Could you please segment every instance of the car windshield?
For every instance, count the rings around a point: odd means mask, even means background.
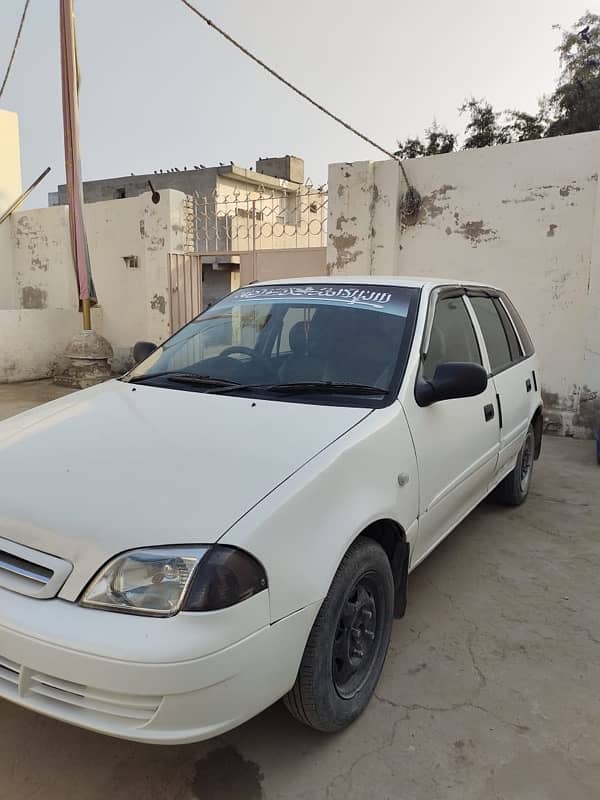
[[[318,402],[326,395],[345,395],[383,397],[397,390],[408,352],[419,291],[399,286],[333,284],[251,285],[233,293],[207,310],[173,336],[126,376],[125,380],[177,389],[236,394],[275,394],[288,400],[298,395],[319,395]]]

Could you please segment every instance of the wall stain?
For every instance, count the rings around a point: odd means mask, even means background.
[[[164,248],[165,244],[165,238],[154,235],[150,236],[150,243],[148,246],[148,251],[154,251],[159,250]]]
[[[474,221],[468,221],[462,224],[458,230],[458,232],[462,235],[475,247],[482,241],[487,242],[495,240],[499,238],[496,229],[484,227],[483,220],[478,220]]]
[[[581,191],[581,187],[579,187],[574,183],[570,183],[572,184],[565,185],[560,188],[559,191],[560,196],[565,197],[569,196],[572,191],[577,192]]]
[[[546,236],[549,237],[554,237],[555,233],[556,228],[557,229],[558,225],[556,224],[550,224],[547,231]]]
[[[231,746],[225,746],[209,753],[195,764],[196,773],[191,788],[197,798],[203,800],[211,798],[223,800],[259,800],[263,797],[262,784],[264,776],[258,764],[246,759]]]
[[[362,250],[356,250],[352,252],[351,249],[356,243],[358,239],[357,236],[346,233],[342,233],[335,235],[330,233],[329,238],[336,251],[336,259],[334,263],[328,265],[328,273],[332,274],[339,271],[343,271],[346,265],[355,262],[363,252]]]
[[[47,307],[47,292],[39,287],[27,286],[23,286],[21,293],[21,304],[23,309],[43,309]]]
[[[37,257],[32,257],[31,262],[32,268],[36,268],[44,271],[48,271],[49,261],[46,259],[42,260],[41,258]]]
[[[348,218],[341,214],[338,218],[336,225],[336,230],[342,231],[343,225],[349,222],[356,223],[358,217],[354,216]]]
[[[436,218],[445,212],[448,208],[448,204],[442,205],[436,201],[442,201],[449,200],[448,193],[457,189],[457,187],[449,184],[445,184],[422,198],[421,207],[419,211],[418,218],[419,224],[428,224],[427,218]]]
[[[585,429],[591,437],[595,432],[600,426],[600,400],[599,393],[591,390],[587,385],[582,385],[581,390],[578,412],[573,416],[573,425]]]
[[[166,314],[166,302],[165,297],[161,295],[155,294],[150,303],[151,310],[157,310],[162,314]]]

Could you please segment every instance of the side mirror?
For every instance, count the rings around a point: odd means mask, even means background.
[[[472,363],[450,362],[438,365],[431,380],[419,379],[415,388],[415,398],[418,406],[425,407],[439,401],[468,397],[479,395],[487,389],[488,377],[486,372],[482,366]]]
[[[146,359],[157,347],[157,345],[153,343],[144,341],[139,341],[134,345],[133,350],[133,358],[136,365]]]

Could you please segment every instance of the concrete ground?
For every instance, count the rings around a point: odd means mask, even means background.
[[[386,800],[596,800],[600,795],[600,594],[600,472],[591,442],[545,438],[542,460],[537,463],[531,496],[523,507],[508,510],[485,502],[410,576],[408,616],[395,623],[391,649],[376,695],[364,715],[348,730],[334,737],[317,733],[296,724],[279,704],[233,732],[209,742],[169,749],[117,741],[69,727],[0,701],[0,800],[106,800],[289,800]],[[0,416],[52,394],[52,387],[31,384],[24,389],[0,387]]]

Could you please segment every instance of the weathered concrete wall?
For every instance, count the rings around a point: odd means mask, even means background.
[[[81,328],[81,317],[77,311],[66,309],[47,309],[43,310],[29,309],[11,310],[0,310],[0,383],[33,380],[50,376],[55,366],[61,359],[66,345]],[[96,330],[102,334],[102,311],[96,307],[93,311],[93,323]]]
[[[600,133],[591,133],[432,157],[404,162],[410,178],[423,197],[423,205],[415,219],[402,219],[402,200],[406,188],[399,165],[394,161],[331,165],[329,177],[329,220],[328,269],[330,273],[445,276],[494,284],[508,291],[530,327],[541,360],[548,421],[555,430],[574,435],[584,435],[600,422],[600,317],[600,205],[597,201],[600,163]]]
[[[142,339],[160,342],[169,336],[167,253],[185,248],[185,195],[167,189],[158,205],[153,204],[149,193],[136,198],[96,203],[85,207],[84,212],[93,273],[103,322],[103,335],[110,341],[115,353],[113,367],[117,372],[125,369],[131,361],[131,348],[136,341]],[[35,317],[7,316],[4,320],[4,333],[13,324],[13,333],[0,338],[2,351],[11,363],[16,361],[18,369],[0,372],[0,380],[23,380],[34,372],[39,377],[41,363],[46,362],[46,375],[51,373],[55,351],[64,349],[65,344],[81,324],[78,308],[76,282],[70,247],[67,206],[14,212],[7,224],[11,232],[14,261],[15,308],[37,312]],[[38,352],[30,352],[27,346],[12,348],[22,332],[26,345],[38,341],[37,335],[42,329],[48,340]],[[71,319],[79,321],[73,330]]]
[[[18,119],[16,114],[0,109],[0,216],[4,213],[22,192]],[[16,300],[12,247],[9,221],[7,220],[0,227],[0,309],[14,307]]]

